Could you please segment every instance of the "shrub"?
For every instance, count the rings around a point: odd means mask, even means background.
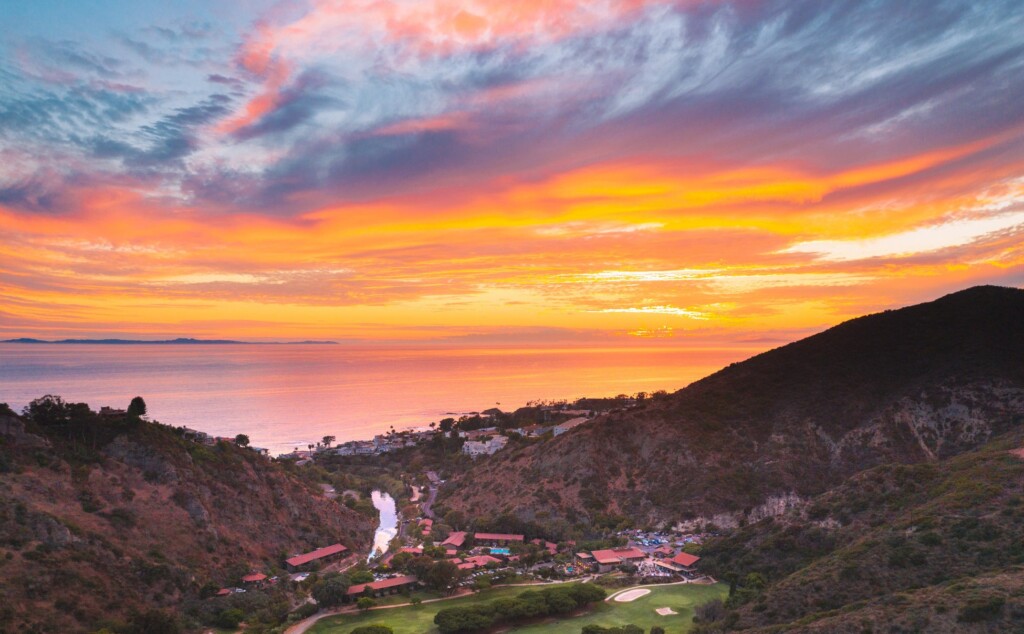
[[[1005,603],[1005,599],[1000,596],[990,596],[986,597],[976,597],[971,599],[962,607],[958,616],[958,621],[968,623],[975,623],[993,619],[997,617],[1002,613]]]

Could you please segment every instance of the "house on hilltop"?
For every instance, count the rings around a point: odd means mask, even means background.
[[[553,435],[558,436],[569,431],[574,428],[589,422],[590,419],[583,417],[577,417],[555,425],[553,428]]]

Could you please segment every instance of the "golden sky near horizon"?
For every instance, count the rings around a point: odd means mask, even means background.
[[[58,28],[50,22],[57,5],[46,2],[14,10],[0,70],[0,337],[205,337],[519,343],[627,343],[653,338],[687,346],[787,340],[860,314],[923,301],[975,284],[1024,285],[1024,55],[1017,44],[1024,20],[1012,2],[890,3],[728,2],[494,2],[320,0],[223,7],[151,4],[93,14],[74,8]]]

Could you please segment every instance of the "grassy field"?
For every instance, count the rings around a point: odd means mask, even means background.
[[[680,585],[652,587],[650,594],[628,603],[611,601],[602,603],[583,615],[521,626],[507,631],[519,634],[539,634],[577,632],[585,625],[595,623],[608,626],[632,623],[647,629],[654,625],[662,625],[668,634],[678,634],[689,630],[692,622],[693,607],[716,597],[725,597],[727,586],[718,584],[713,586],[695,585]],[[430,634],[438,632],[432,623],[435,613],[445,607],[466,606],[516,595],[528,589],[524,587],[509,587],[489,590],[467,597],[423,605],[372,611],[366,614],[329,617],[319,621],[308,631],[317,634],[347,634],[358,625],[383,624],[392,628],[396,634]],[[679,614],[659,616],[654,610],[668,606]]]

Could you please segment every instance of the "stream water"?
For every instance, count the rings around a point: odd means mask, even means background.
[[[398,518],[394,499],[388,493],[374,490],[371,496],[374,507],[379,511],[380,517],[379,525],[375,533],[373,544],[368,561],[380,553],[386,552],[392,539],[398,534]]]

